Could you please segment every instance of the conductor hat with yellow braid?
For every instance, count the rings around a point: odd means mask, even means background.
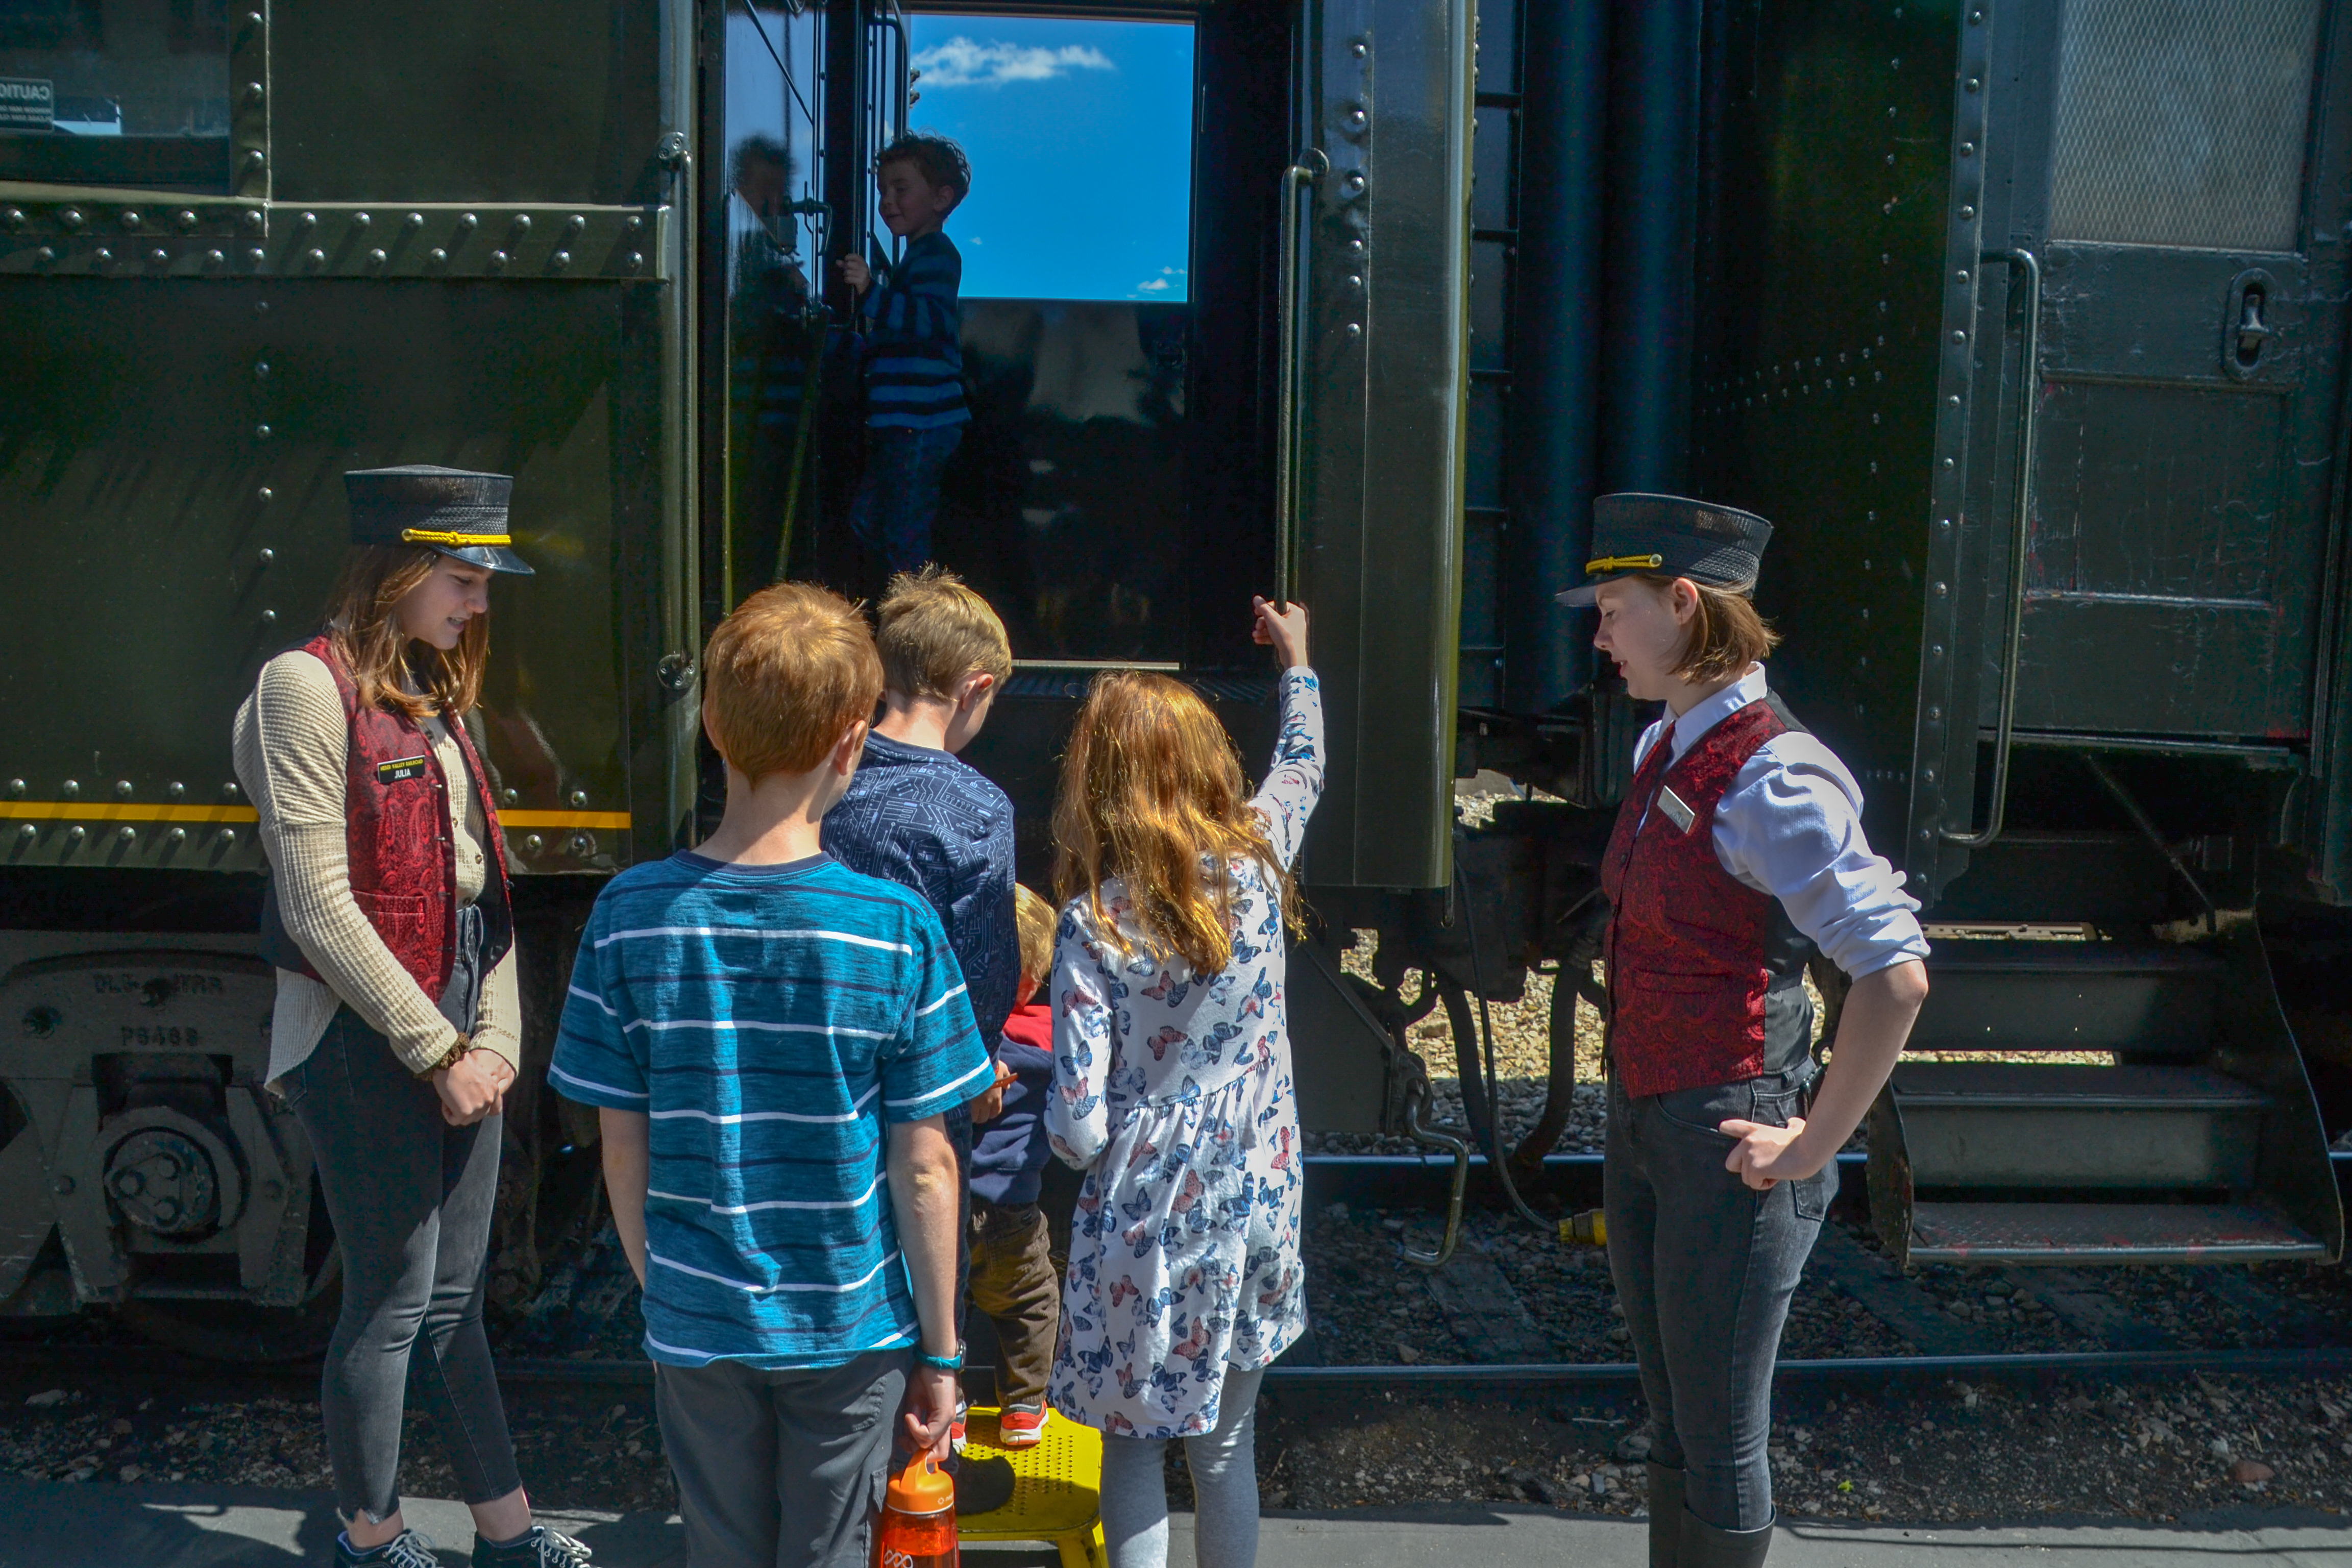
[[[1554,596],[1571,606],[1591,605],[1600,584],[1631,574],[1689,579],[1697,584],[1733,592],[1751,592],[1760,569],[1760,558],[1772,532],[1770,524],[1755,514],[1728,506],[1670,495],[1622,492],[1596,498],[1587,582]]]
[[[533,574],[533,569],[512,552],[508,512],[513,482],[509,476],[419,465],[345,472],[344,478],[350,510],[352,542],[361,545],[422,545],[469,564],[501,573]]]

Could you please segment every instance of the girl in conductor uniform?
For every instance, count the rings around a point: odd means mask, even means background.
[[[1602,886],[1613,907],[1607,948],[1609,1107],[1604,1199],[1610,1260],[1650,1410],[1650,1559],[1653,1568],[1755,1568],[1767,1559],[1774,1517],[1767,1456],[1770,1382],[1788,1305],[1834,1189],[1834,1158],[1885,1082],[1927,993],[1926,942],[1900,875],[1869,847],[1861,825],[1862,794],[1844,764],[1796,721],[1768,686],[1761,658],[1778,640],[1749,602],[1770,525],[1748,512],[1679,498],[1623,493],[1598,500],[1588,583],[1559,597],[1600,609],[1595,645],[1616,662],[1634,700],[1664,701],[1668,712],[1638,742],[1635,773],[1602,863]],[[1853,980],[1826,1071],[1817,1071],[1809,1050],[1813,1010],[1801,984],[1807,958],[1818,949]]]
[[[342,1259],[341,1312],[322,1367],[322,1414],[342,1531],[333,1545],[337,1568],[433,1568],[432,1542],[405,1525],[397,1482],[408,1370],[442,1430],[476,1530],[476,1568],[580,1568],[589,1549],[535,1521],[516,1464],[481,1315],[506,1093],[521,1051],[509,887],[491,782],[463,720],[478,697],[488,655],[488,584],[492,574],[531,573],[508,545],[511,478],[419,465],[346,473],[352,544],[321,631],[267,662],[235,721],[235,769],[255,808],[273,875],[262,912],[261,952],[278,971],[268,1074],[306,1132]]]

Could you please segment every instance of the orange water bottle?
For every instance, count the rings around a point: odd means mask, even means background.
[[[877,1568],[957,1568],[959,1558],[953,1477],[940,1470],[928,1453],[917,1455],[888,1484],[877,1533]]]

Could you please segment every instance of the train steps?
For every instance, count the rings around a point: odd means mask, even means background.
[[[2317,1108],[2275,995],[2257,931],[2250,925],[2200,945],[2000,937],[1938,940],[1930,965],[1932,990],[1906,1053],[1870,1117],[1870,1188],[1874,1217],[1889,1251],[1904,1261],[2014,1265],[2214,1263],[2341,1257],[2344,1227]]]

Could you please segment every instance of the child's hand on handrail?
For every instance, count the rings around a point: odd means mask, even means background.
[[[1262,595],[1253,597],[1253,609],[1256,618],[1253,632],[1254,642],[1273,647],[1285,669],[1307,666],[1307,609],[1295,601],[1278,607]]]
[[[872,276],[870,268],[862,256],[852,252],[839,258],[835,263],[836,270],[854,294],[862,295],[870,283]]]

